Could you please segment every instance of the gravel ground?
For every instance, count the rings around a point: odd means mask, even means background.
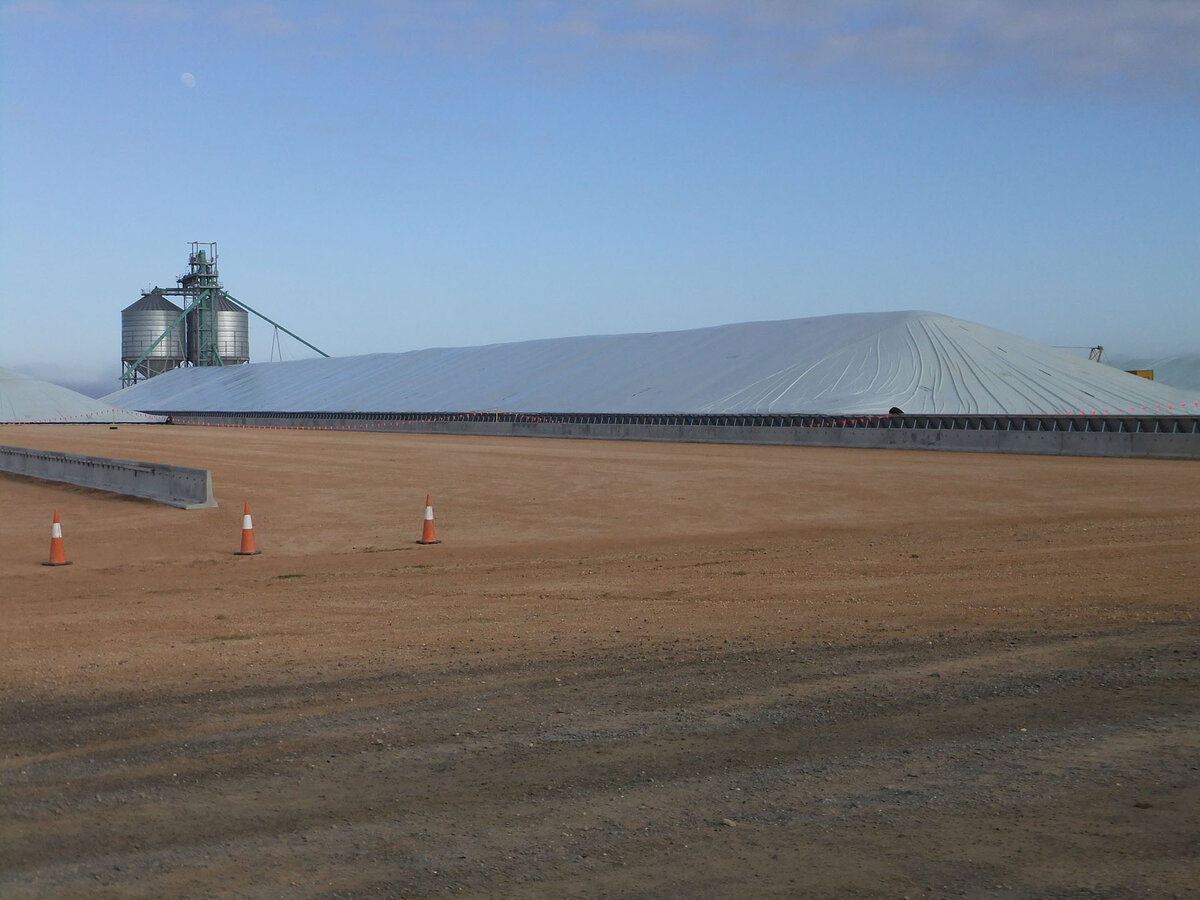
[[[1200,895],[1200,586],[1200,466],[1190,463],[950,454],[187,429],[0,428],[0,442],[211,467],[221,508],[190,511],[7,476],[0,477],[0,582],[6,609],[0,637],[0,895],[7,897],[764,896],[1183,897]],[[43,568],[52,509],[62,510],[69,568]],[[236,558],[243,499],[252,502],[261,557]],[[416,546],[426,491],[433,492],[441,545]]]

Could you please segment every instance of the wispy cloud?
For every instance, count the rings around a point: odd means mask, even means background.
[[[100,19],[143,22],[147,23],[179,21],[190,17],[190,13],[185,6],[165,0],[78,0],[74,3],[67,0],[17,0],[0,3],[0,16],[11,21],[29,20],[71,25],[82,25]]]
[[[913,80],[974,79],[1043,86],[1062,86],[1200,95],[1200,0],[606,0],[359,0],[353,3],[236,2],[232,0],[0,0],[0,17],[11,20],[36,18],[83,26],[104,20],[146,24],[183,19],[216,23],[239,32],[281,38],[294,34],[320,34],[332,43],[351,44],[357,39],[392,50],[418,50],[462,57],[510,54],[531,63],[603,66],[626,59],[653,60],[668,65],[713,66],[731,63],[768,67],[800,77],[837,78],[871,74]]]
[[[900,0],[883,4],[858,0],[816,0],[806,3],[784,3],[773,0],[644,0],[647,7],[664,13],[687,14],[723,22],[734,39],[780,64],[803,68],[828,69],[867,67],[903,76],[926,77],[976,75],[1031,80],[1047,84],[1146,86],[1200,92],[1200,4],[1190,0]]]
[[[535,59],[541,51],[558,60],[568,53],[580,61],[602,62],[622,53],[668,61],[749,63],[823,77],[873,72],[909,79],[984,78],[1031,84],[1154,90],[1200,94],[1200,3],[1195,0],[808,0],[616,0],[601,4],[579,0],[519,0],[506,4],[471,0],[431,3],[426,0],[399,0],[379,4],[370,29],[379,39],[470,54],[517,49]]]
[[[220,19],[243,33],[270,35],[283,35],[297,30],[297,24],[281,4],[269,2],[254,2],[252,3],[240,3],[227,7],[220,12]]]

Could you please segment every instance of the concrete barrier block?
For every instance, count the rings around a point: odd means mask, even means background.
[[[157,463],[81,455],[0,445],[0,471],[149,499],[179,508],[210,508],[218,506],[213,494],[211,472],[207,470]]]

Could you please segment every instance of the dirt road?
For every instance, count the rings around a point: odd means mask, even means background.
[[[1200,872],[1200,466],[1188,462],[157,427],[0,427],[0,442],[211,468],[219,509],[185,511],[81,489],[0,475],[0,896],[767,896],[1196,896]],[[69,567],[45,568],[53,509],[61,511]],[[251,502],[260,557],[237,557],[243,501]],[[440,545],[417,546],[426,493],[432,493]]]

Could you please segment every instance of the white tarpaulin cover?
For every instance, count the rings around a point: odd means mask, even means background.
[[[29,376],[23,375],[0,368],[0,423],[143,423],[165,421],[161,418],[114,407],[111,403],[92,399],[70,389]]]
[[[937,313],[907,312],[849,314],[770,322],[754,322],[675,332],[579,337],[352,357],[175,370],[103,398],[112,404],[152,411],[319,412],[505,411],[509,412],[878,414],[897,408],[910,413],[1040,414],[1117,411],[1184,412],[1199,398],[1008,333]]]

